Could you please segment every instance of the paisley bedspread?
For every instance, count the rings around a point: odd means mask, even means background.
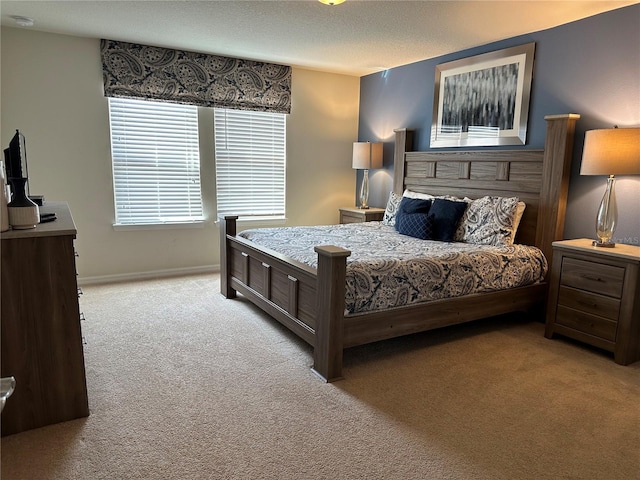
[[[536,247],[523,245],[501,246],[491,246],[457,242],[449,243],[419,239],[400,234],[391,226],[383,225],[380,221],[322,226],[266,228],[244,230],[237,235],[315,268],[317,264],[317,255],[314,251],[314,245],[334,245],[350,250],[351,254],[347,259],[346,284],[346,312],[353,313],[380,310],[422,302],[471,294],[512,288],[542,282],[548,267],[544,254]]]

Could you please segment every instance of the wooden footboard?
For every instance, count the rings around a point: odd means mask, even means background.
[[[333,246],[317,246],[318,262],[317,270],[299,262],[293,261],[272,250],[257,247],[247,240],[236,236],[236,216],[220,217],[221,249],[221,293],[228,298],[234,298],[238,291],[301,338],[314,347],[314,361],[313,370],[326,381],[333,381],[341,378],[343,348],[343,322],[345,302],[345,291],[346,259],[352,252]]]

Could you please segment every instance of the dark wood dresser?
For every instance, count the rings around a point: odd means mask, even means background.
[[[40,211],[56,213],[57,220],[41,224],[31,230],[12,230],[1,233],[1,377],[13,376],[16,380],[16,388],[2,412],[1,432],[3,436],[43,426],[89,415],[75,261],[74,241],[77,231],[67,203],[47,202]]]

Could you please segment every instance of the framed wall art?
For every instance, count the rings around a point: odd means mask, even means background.
[[[434,106],[430,146],[434,148],[441,147],[488,146],[503,145],[524,145],[526,141],[527,124],[535,47],[535,42],[436,65],[435,77]]]

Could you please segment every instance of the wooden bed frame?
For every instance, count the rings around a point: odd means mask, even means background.
[[[314,347],[313,371],[327,382],[341,379],[343,349],[368,343],[501,314],[545,306],[547,282],[524,287],[441,300],[373,312],[345,314],[345,283],[346,264],[350,251],[334,246],[317,246],[318,264],[315,269],[237,236],[236,224],[237,216],[220,217],[221,251],[221,293],[228,298],[235,298],[237,291]],[[575,125],[579,114],[545,116],[547,128],[544,150],[481,150],[412,152],[413,131],[405,129],[395,130],[394,177],[394,191],[400,195],[407,188],[436,195],[447,194],[462,197],[478,198],[485,195],[517,196],[527,204],[518,232],[516,243],[536,245],[543,251],[551,266],[551,242],[562,239]]]

